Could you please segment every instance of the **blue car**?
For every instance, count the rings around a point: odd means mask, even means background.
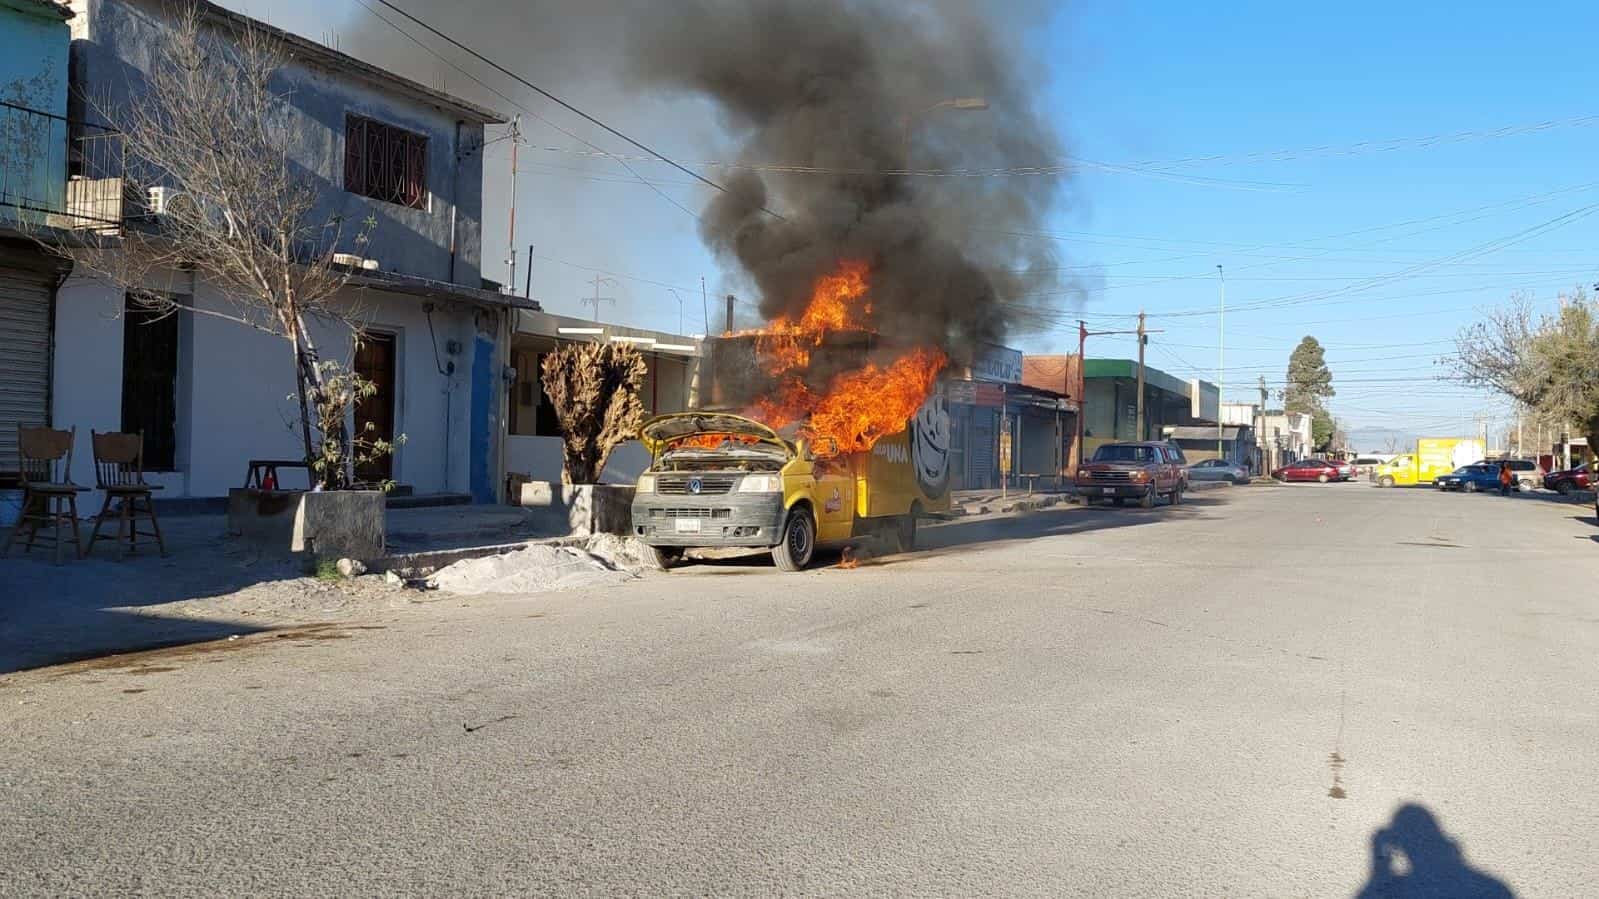
[[[1435,478],[1435,485],[1441,490],[1461,490],[1466,492],[1495,491],[1500,487],[1498,465],[1478,463],[1457,468],[1453,473]]]

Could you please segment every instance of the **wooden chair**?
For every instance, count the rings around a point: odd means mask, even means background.
[[[140,537],[152,537],[163,557],[166,553],[151,495],[162,487],[145,482],[142,469],[143,433],[98,433],[91,430],[97,488],[104,492],[104,501],[91,536],[88,552],[92,551],[97,540],[101,538],[100,530],[110,514],[113,502],[117,503],[118,530],[116,542],[124,547],[124,555],[137,552]],[[138,531],[138,518],[142,515],[149,519],[151,531]]]
[[[63,523],[70,524],[72,541],[80,558],[84,553],[77,517],[76,496],[87,489],[73,484],[70,479],[72,453],[76,429],[65,431],[41,427],[27,427],[18,425],[18,457],[23,489],[22,514],[7,536],[0,556],[7,555],[16,536],[25,527],[29,530],[24,552],[30,552],[42,526],[53,525],[53,536],[47,534],[44,539],[53,541],[55,562],[59,564],[61,557]]]

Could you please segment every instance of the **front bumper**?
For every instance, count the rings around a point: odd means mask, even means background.
[[[1149,488],[1149,482],[1137,483],[1127,483],[1123,482],[1101,483],[1089,482],[1076,485],[1076,491],[1079,496],[1092,498],[1111,497],[1121,498],[1142,497]]]
[[[643,542],[653,546],[682,547],[770,547],[780,543],[785,514],[782,494],[730,494],[710,496],[691,496],[648,494],[636,496],[632,506],[632,532]]]

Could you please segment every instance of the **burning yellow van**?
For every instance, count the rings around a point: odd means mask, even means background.
[[[640,435],[653,456],[649,468],[639,477],[632,512],[633,532],[649,549],[654,566],[664,570],[682,562],[688,549],[720,547],[769,548],[777,567],[788,572],[806,568],[819,548],[838,547],[865,536],[890,536],[904,552],[914,548],[919,518],[948,511],[950,423],[943,398],[935,393],[900,432],[880,438],[866,451],[841,454],[827,438],[818,446],[802,438],[789,439],[752,418],[722,412],[694,411],[658,416],[645,423]]]

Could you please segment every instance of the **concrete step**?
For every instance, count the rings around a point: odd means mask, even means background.
[[[468,505],[472,504],[472,496],[464,493],[437,493],[389,495],[386,500],[386,507],[393,509],[422,508]]]

